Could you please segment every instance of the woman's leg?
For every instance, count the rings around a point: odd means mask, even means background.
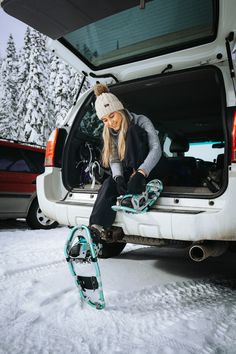
[[[116,183],[110,175],[103,183],[100,189],[91,214],[89,224],[92,225],[100,225],[104,227],[105,228],[111,227],[114,221],[116,216],[116,212],[111,209],[112,205],[116,204],[116,200],[118,196],[116,185]]]

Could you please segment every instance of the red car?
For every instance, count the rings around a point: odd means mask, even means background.
[[[43,214],[39,206],[36,191],[36,177],[44,171],[44,165],[45,149],[36,145],[16,142],[0,139],[0,219],[25,218],[30,228],[35,229],[48,229],[56,227],[58,225],[55,221],[50,219]]]

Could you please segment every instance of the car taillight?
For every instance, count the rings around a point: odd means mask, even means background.
[[[235,163],[236,161],[236,111],[234,111],[233,121],[232,134],[232,152],[231,161]]]
[[[56,147],[59,130],[57,127],[50,135],[50,136],[47,143],[45,157],[45,164],[44,162],[45,167],[51,167],[55,166],[55,157]]]

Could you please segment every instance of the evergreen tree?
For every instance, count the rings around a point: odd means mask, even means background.
[[[53,85],[51,88],[51,99],[54,103],[54,112],[55,122],[56,126],[61,126],[64,119],[68,111],[72,104],[71,92],[70,81],[70,69],[67,64],[55,57],[51,65],[54,67],[54,72],[52,70],[52,76],[55,72],[56,74]]]
[[[20,132],[20,139],[29,142],[36,142],[39,144],[45,144],[49,134],[48,121],[48,93],[47,89],[48,85],[47,79],[48,75],[48,55],[45,48],[45,36],[44,36],[35,30],[31,30],[29,37],[30,47],[31,48],[28,66],[28,74],[25,80],[22,84],[22,94],[23,96],[21,104],[19,107],[19,114],[21,114],[24,130]]]
[[[1,104],[2,93],[3,95],[3,91],[2,84],[3,86],[2,80],[3,82],[2,77],[2,66],[3,60],[0,56],[0,102]],[[0,121],[1,123],[1,119]]]
[[[30,64],[31,44],[31,40],[30,35],[31,37],[30,28],[28,27],[27,26],[26,31],[24,37],[24,44],[19,56],[19,68],[18,81],[20,84],[24,83],[27,78],[29,71]]]
[[[17,95],[17,83],[18,67],[16,50],[14,40],[12,35],[10,35],[7,43],[6,54],[6,58],[2,60],[1,71],[1,91],[2,91],[0,103],[0,136],[6,138],[10,138],[15,139],[17,135],[17,117],[16,113],[18,96]]]
[[[72,100],[73,102],[76,97],[80,88],[81,83],[83,79],[83,75],[74,70],[71,66],[70,68],[70,88]],[[86,91],[89,87],[89,82],[86,80],[85,80],[80,94],[81,94]]]
[[[24,44],[19,56],[19,73],[18,77],[19,93],[19,98],[17,110],[18,122],[19,120],[18,129],[18,135],[19,139],[24,139],[24,132],[25,124],[24,119],[26,115],[27,109],[26,105],[27,101],[27,97],[26,96],[28,92],[26,92],[26,85],[30,71],[30,67],[31,49],[32,51],[31,44],[32,46],[31,39],[31,31],[29,27],[27,27],[24,38]]]
[[[0,56],[0,105],[1,105],[2,102],[1,102],[3,94],[3,88],[2,71],[2,66],[3,60]],[[3,133],[2,130],[5,125],[3,111],[0,106],[0,137],[1,137]]]
[[[46,37],[35,30],[28,27],[25,34],[24,41],[24,45],[19,55],[18,60],[15,47],[12,36],[10,36],[7,46],[6,56],[0,64],[0,136],[10,138],[31,142],[36,142],[40,144],[45,144],[51,131],[57,126],[61,125],[68,111],[73,104],[81,84],[82,76],[69,66],[59,59],[50,51],[46,51],[45,46]],[[88,88],[88,83],[85,81],[82,92]]]
[[[2,57],[0,55],[0,76],[1,74],[1,69],[3,61]],[[0,77],[1,79],[1,75]]]
[[[60,107],[58,106],[57,97],[57,90],[56,90],[58,82],[58,77],[60,62],[59,58],[55,55],[53,54],[51,58],[50,66],[49,87],[49,106],[48,104],[49,110],[49,119],[51,123],[51,130],[52,130],[57,126],[56,122],[60,111]]]
[[[82,78],[82,75],[78,73],[71,67],[57,57],[55,55],[51,63],[50,78],[50,96],[51,108],[50,110],[51,114],[54,118],[55,126],[61,126],[70,108],[72,107],[80,86]],[[88,88],[88,83],[85,81],[82,92]]]

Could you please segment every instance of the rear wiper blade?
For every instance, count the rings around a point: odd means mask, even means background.
[[[92,72],[90,72],[89,75],[93,78],[108,78],[110,77],[114,79],[116,83],[119,83],[119,80],[114,75],[110,73],[98,75]]]

